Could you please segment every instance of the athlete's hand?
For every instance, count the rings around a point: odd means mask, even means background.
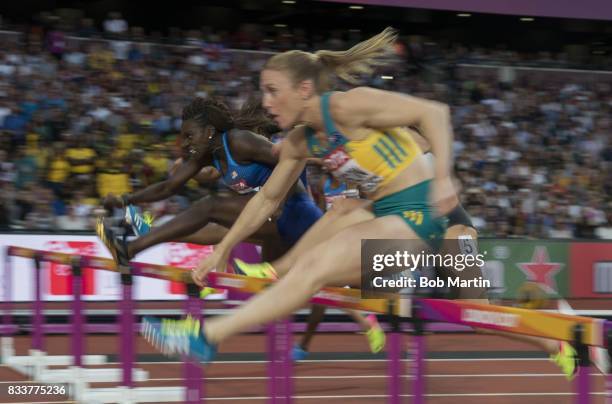
[[[199,184],[204,186],[210,184],[220,178],[221,176],[220,172],[214,167],[210,166],[206,166],[201,169],[200,172],[195,175],[194,178]]]
[[[439,178],[435,178],[432,182],[431,198],[430,202],[435,209],[438,216],[442,216],[448,214],[459,202],[452,180],[450,176],[447,176]]]
[[[206,277],[209,272],[216,269],[219,272],[226,272],[227,262],[230,254],[220,247],[215,246],[213,253],[200,262],[196,268],[192,272],[192,278],[197,285],[201,287],[206,286]]]
[[[109,211],[111,211],[115,208],[119,208],[123,207],[123,202],[121,198],[116,195],[110,193],[103,199],[102,203],[105,209]]]

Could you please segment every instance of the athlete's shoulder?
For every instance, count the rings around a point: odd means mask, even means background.
[[[248,161],[253,161],[270,164],[276,164],[276,159],[272,154],[272,142],[264,136],[260,135],[248,130],[234,129],[228,132],[228,144],[235,159],[245,162]]]
[[[271,147],[272,143],[269,139],[264,136],[258,134],[249,130],[241,129],[233,129],[227,132],[227,137],[229,145],[233,152],[235,148],[237,152],[243,151],[247,151],[250,149],[258,147],[262,145]]]
[[[371,97],[378,97],[383,96],[389,92],[387,91],[365,86],[359,86],[361,87],[356,87],[347,91],[338,93],[339,95],[338,100],[341,104],[348,103],[357,103],[367,101],[371,99]]]
[[[333,119],[342,125],[349,126],[359,126],[356,120],[363,120],[363,114],[371,110],[372,106],[376,106],[379,101],[375,100],[381,100],[385,93],[384,91],[369,87],[357,87],[344,92],[334,92],[330,98],[329,109]]]
[[[235,128],[227,131],[227,136],[230,142],[253,142],[258,141],[272,142],[266,137],[249,130],[243,129],[239,129]]]

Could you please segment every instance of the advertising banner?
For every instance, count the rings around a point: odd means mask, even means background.
[[[521,290],[527,282],[534,282],[547,294],[551,297],[568,297],[569,289],[568,280],[569,276],[568,255],[569,242],[544,240],[513,240],[488,239],[479,241],[479,251],[485,255],[485,277],[492,280],[495,295],[502,298],[513,299],[521,296]]]
[[[0,234],[0,250],[4,255],[5,247],[9,245],[80,255],[91,255],[112,258],[105,247],[95,236],[69,235],[40,235]],[[212,252],[212,246],[203,246],[179,243],[166,243],[146,250],[137,256],[137,261],[191,268],[200,260]],[[41,267],[42,273],[41,280],[43,299],[50,301],[70,300],[72,296],[72,277],[69,266],[45,262]],[[121,292],[119,275],[113,272],[83,268],[84,293],[82,297],[86,300],[117,300]],[[34,260],[11,256],[10,293],[10,301],[32,301],[34,294]],[[134,298],[138,300],[178,300],[184,298],[182,286],[168,281],[141,277],[134,277]],[[0,259],[0,285],[5,283],[5,261]],[[225,294],[209,295],[213,299],[223,299]],[[5,300],[4,287],[0,287],[1,300]]]
[[[572,297],[579,298],[612,298],[612,243],[606,242],[573,242],[570,246],[571,286],[571,291]]]

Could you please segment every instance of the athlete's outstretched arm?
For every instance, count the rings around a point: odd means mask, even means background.
[[[219,179],[221,175],[215,167],[211,166],[204,166],[195,176],[191,177],[198,182],[202,186],[207,186],[215,182]],[[170,176],[173,176],[177,170],[184,162],[183,158],[178,158],[173,164],[169,171]]]
[[[153,184],[143,189],[131,194],[127,194],[120,198],[112,194],[106,196],[103,203],[106,208],[119,207],[130,204],[136,204],[148,202],[153,202],[166,199],[174,194],[190,179],[199,173],[204,165],[194,159],[181,163],[174,171],[169,178],[161,182]]]
[[[249,201],[236,221],[224,238],[215,248],[214,252],[199,264],[193,275],[195,282],[203,287],[206,274],[213,269],[224,270],[229,255],[233,247],[259,229],[278,208],[304,168],[305,164],[305,151],[299,146],[303,146],[303,128],[299,128],[290,134],[281,151],[280,158],[271,175],[261,190]]]

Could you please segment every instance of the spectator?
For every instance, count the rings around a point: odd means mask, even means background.
[[[55,24],[54,29],[47,33],[47,46],[50,52],[56,59],[61,60],[66,48],[66,40],[64,32],[60,28],[59,24]]]
[[[612,240],[612,202],[609,202],[607,208],[606,206],[607,212],[607,216],[605,221],[595,230],[595,234],[597,238],[602,239]]]
[[[33,205],[33,209],[29,212],[25,218],[25,228],[29,230],[50,231],[56,230],[56,218],[54,215],[50,205],[47,201],[36,200]]]
[[[553,228],[549,230],[547,236],[551,238],[558,239],[569,239],[573,238],[573,231],[571,227],[567,221],[560,219],[558,219],[555,223]]]
[[[48,164],[46,169],[48,185],[53,191],[57,197],[63,197],[65,185],[71,172],[71,164],[66,158],[64,145],[60,142],[53,144],[53,152],[49,159]]]
[[[25,134],[26,124],[27,126],[27,120],[23,113],[22,109],[18,106],[14,106],[9,114],[5,116],[3,124],[3,129],[8,132],[12,133],[14,138],[17,143],[23,143]]]
[[[104,30],[107,35],[112,38],[117,38],[123,36],[127,33],[128,29],[128,25],[126,21],[122,17],[121,13],[117,12],[110,12],[107,18],[104,22]]]
[[[88,146],[82,136],[72,136],[68,135],[70,145],[66,151],[65,155],[70,165],[70,173],[72,178],[76,178],[79,180],[85,181],[92,180],[92,176],[94,175],[94,163],[96,158],[96,154],[94,150]]]
[[[17,156],[15,165],[16,175],[15,185],[19,190],[33,183],[37,180],[37,163],[35,157],[28,153],[25,145],[19,145],[17,152]]]
[[[72,231],[87,230],[91,227],[89,221],[87,217],[77,215],[75,205],[69,204],[67,210],[67,214],[58,217],[57,221],[57,225],[58,229],[66,231]]]
[[[15,194],[15,199],[16,213],[15,218],[19,221],[24,221],[30,212],[34,209],[34,205],[36,200],[36,194],[34,190],[34,185],[30,183],[26,185],[23,189],[18,189]]]
[[[83,68],[87,60],[87,55],[82,51],[81,46],[77,45],[67,46],[67,52],[65,52],[63,57],[64,61],[68,64],[79,68]]]
[[[94,21],[90,18],[82,18],[80,22],[80,26],[76,34],[80,37],[90,38],[96,36],[97,36],[98,32],[96,28],[95,29]]]
[[[13,162],[8,159],[8,155],[5,150],[0,150],[0,181],[6,184],[14,184],[17,176],[15,165]]]
[[[76,41],[63,49],[61,62],[41,48],[38,30],[28,37],[29,45],[7,40],[0,54],[0,140],[0,179],[11,184],[8,209],[13,224],[38,209],[33,198],[45,184],[55,191],[55,197],[65,196],[67,206],[74,206],[74,213],[89,220],[98,203],[91,199],[99,193],[122,193],[164,177],[170,155],[159,148],[144,154],[142,150],[162,140],[171,140],[180,130],[181,107],[194,95],[223,97],[229,106],[239,107],[248,93],[256,90],[256,75],[269,54],[227,51],[232,46],[310,49],[311,44],[328,40],[333,47],[346,48],[347,38],[335,33],[280,29],[267,34],[262,26],[246,23],[235,36],[206,29],[177,34],[190,48],[160,45],[161,35],[144,42],[142,27],[128,28],[122,17],[112,14],[103,26],[114,42],[98,40]],[[462,200],[481,234],[496,236],[567,237],[601,237],[610,226],[609,214],[612,190],[612,146],[610,140],[610,82],[608,76],[553,70],[479,68],[478,63],[568,63],[566,55],[521,54],[505,51],[461,48],[443,49],[424,38],[405,39],[407,56],[419,65],[400,63],[384,67],[380,72],[396,78],[392,81],[381,80],[379,74],[362,78],[366,83],[451,103],[455,140],[456,172],[463,184]],[[79,35],[96,36],[92,20],[82,19]],[[62,204],[56,199],[50,204],[58,215],[62,212]],[[69,148],[63,157],[58,141],[65,141]],[[348,42],[354,43],[361,34],[351,31]],[[137,43],[124,43],[128,31]]]
[[[169,167],[170,161],[167,156],[164,152],[164,146],[159,144],[153,146],[151,151],[147,153],[143,160],[146,165],[150,168],[152,172],[152,176],[148,179],[148,183],[153,183],[161,181],[167,174]]]

